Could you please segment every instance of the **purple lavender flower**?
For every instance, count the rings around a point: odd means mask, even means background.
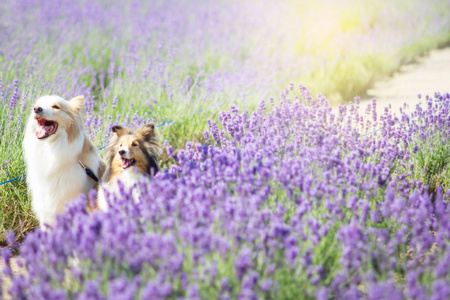
[[[274,298],[290,295],[323,298],[369,298],[442,297],[448,294],[445,284],[448,274],[448,194],[437,188],[431,196],[427,184],[413,177],[421,150],[413,151],[418,141],[423,143],[448,134],[448,116],[437,118],[442,111],[432,109],[437,106],[450,107],[450,96],[441,94],[429,99],[431,109],[418,109],[406,118],[395,118],[388,109],[381,118],[369,111],[370,118],[361,119],[355,106],[341,106],[335,115],[323,95],[315,99],[303,85],[298,92],[290,85],[283,93],[281,104],[268,108],[262,102],[254,113],[240,113],[235,106],[220,115],[218,122],[209,119],[205,140],[214,138],[214,145],[188,142],[182,150],[166,145],[167,155],[177,161],[152,178],[146,178],[133,188],[141,193],[137,202],[131,189],[120,183],[118,192],[105,193],[111,205],[108,212],[88,211],[85,207],[97,197],[94,191],[71,202],[57,219],[54,227],[29,233],[20,248],[29,279],[12,273],[8,265],[3,270],[12,281],[11,297],[133,298],[137,295],[144,299],[185,298],[255,298],[269,295]],[[370,130],[378,123],[383,129],[373,135],[361,135],[366,130]],[[11,249],[5,247],[1,255],[10,262]],[[160,67],[161,74],[170,75],[164,60]],[[69,272],[75,283],[68,287],[66,277]],[[145,121],[137,114],[133,122]],[[132,72],[136,64],[121,72]],[[135,112],[125,112],[130,120]],[[13,238],[9,237],[10,247],[14,244]],[[405,281],[394,281],[402,275]],[[117,120],[111,117],[110,125]],[[160,51],[170,51],[162,46]],[[176,88],[169,89],[175,95]]]

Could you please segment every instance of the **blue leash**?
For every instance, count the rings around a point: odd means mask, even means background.
[[[25,175],[27,174],[20,176],[9,180],[4,182],[0,183],[0,186],[13,181],[21,179],[27,176]],[[381,130],[383,128],[380,128],[371,132],[360,135],[360,137],[363,137],[372,134]],[[157,127],[159,127],[172,122],[174,121],[170,120],[168,121],[166,121],[156,126]],[[102,150],[106,148],[108,146],[105,146],[98,148],[98,150]]]
[[[7,183],[17,180],[21,179],[27,176],[25,175],[27,174],[20,176],[6,181],[1,183],[0,182],[0,186]]]
[[[24,175],[8,180],[4,182],[0,183],[0,186],[13,181],[21,179],[27,176],[26,175],[25,173]],[[167,120],[169,121],[164,121],[164,122],[156,126],[156,127],[160,127],[165,125],[168,124],[175,122],[177,120]],[[360,137],[363,137],[372,134],[381,130],[383,128],[379,128],[379,129],[360,135]],[[104,146],[97,149],[98,150],[102,150],[106,148],[108,146]],[[203,111],[203,109],[201,109],[196,113],[199,113]]]
[[[363,137],[374,133],[379,131],[383,129],[381,128],[379,128],[375,130],[361,135],[358,137]],[[400,123],[400,121],[396,122],[391,126],[394,126]]]
[[[26,175],[25,173],[24,175],[8,180],[4,182],[0,183],[0,186],[17,180],[22,179],[27,176]],[[164,122],[156,126],[156,127],[160,127],[167,124],[175,122],[172,120],[167,120],[169,121],[164,121]],[[92,174],[92,171],[88,169],[87,168],[82,166],[85,170],[85,171],[88,175],[88,176],[92,178],[90,174],[87,172],[91,172]],[[98,150],[102,150],[106,148],[108,146],[104,146],[97,149]],[[97,180],[93,179],[96,181],[98,181],[98,178]],[[94,176],[95,178],[95,175]]]
[[[379,131],[383,128],[379,128],[379,129],[366,133],[359,136],[359,137],[363,137],[374,133]]]

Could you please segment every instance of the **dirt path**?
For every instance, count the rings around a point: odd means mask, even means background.
[[[446,93],[450,93],[450,47],[444,49],[431,51],[429,55],[425,57],[419,58],[417,63],[403,66],[394,76],[382,81],[376,83],[374,87],[368,91],[368,96],[361,100],[361,113],[365,110],[366,106],[370,103],[372,98],[377,98],[377,110],[378,114],[382,113],[385,107],[391,104],[393,112],[398,112],[406,101],[410,110],[418,103],[424,100],[427,94],[431,96],[436,92]],[[422,98],[418,100],[418,94],[422,94]]]
[[[0,259],[0,276],[2,281],[1,283],[2,291],[0,294],[0,298],[3,299],[11,299],[7,292],[10,288],[11,282],[8,277],[6,279],[2,271],[4,264],[3,259]],[[13,274],[26,274],[25,268],[23,267],[19,267],[18,262],[20,258],[16,257],[12,257],[10,263],[11,263],[11,267]]]

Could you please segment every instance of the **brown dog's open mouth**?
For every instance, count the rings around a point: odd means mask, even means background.
[[[132,159],[121,158],[122,160],[122,168],[125,169],[126,169],[133,165],[135,161],[136,160]]]
[[[54,121],[48,120],[47,120],[43,118],[36,117],[36,119],[38,124],[38,128],[36,132],[36,136],[38,139],[42,139],[47,137],[55,133],[58,127],[58,123]]]

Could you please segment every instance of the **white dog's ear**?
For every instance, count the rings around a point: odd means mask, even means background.
[[[74,97],[69,100],[69,107],[73,112],[77,113],[81,111],[83,107],[84,103],[84,96],[80,96],[82,95]]]
[[[156,136],[155,133],[155,127],[153,122],[143,125],[136,130],[136,134],[139,135],[140,135],[145,139],[143,140],[149,141],[151,138]]]

